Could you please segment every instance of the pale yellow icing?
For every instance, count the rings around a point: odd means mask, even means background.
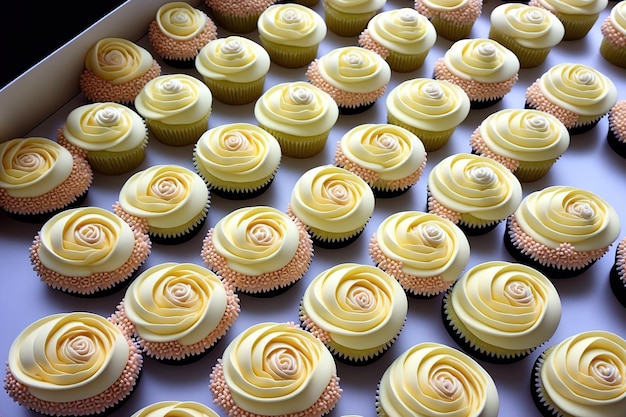
[[[608,0],[536,0],[545,8],[553,12],[576,15],[591,15],[599,13],[606,8],[608,4]]]
[[[206,15],[201,11],[196,9],[186,2],[168,2],[158,9],[156,15],[156,21],[160,30],[169,37],[179,41],[183,41],[191,39],[198,35],[204,28],[207,22]]]
[[[374,195],[369,185],[358,176],[345,169],[328,165],[322,165],[308,170],[302,174],[294,186],[290,200],[290,207],[295,216],[299,218],[304,224],[319,229],[336,233],[346,233],[362,228],[372,215],[374,210],[375,200]]]
[[[179,227],[193,220],[208,205],[209,193],[207,186],[201,177],[192,171],[181,166],[165,164],[167,165],[156,165],[136,173],[126,180],[119,194],[119,202],[123,210],[129,214],[141,218],[146,219],[150,227],[163,228]]]
[[[545,9],[521,3],[506,3],[494,8],[490,17],[490,22],[492,27],[502,33],[515,39],[516,42],[525,47],[535,49],[552,47],[558,44],[562,40],[565,33],[564,27],[560,20],[552,13]]]
[[[270,56],[261,45],[249,39],[239,36],[230,36],[225,38],[219,38],[211,41],[201,49],[195,61],[195,67],[202,76],[215,80],[223,80],[238,83],[246,83],[256,81],[263,77],[268,73],[270,66]]]
[[[618,417],[623,416],[626,403],[626,341],[618,335],[604,330],[594,330],[576,334],[565,339],[551,348],[544,357],[540,373],[542,390],[553,404],[568,415],[582,417]]]
[[[43,401],[64,402],[83,400],[101,393],[114,384],[124,371],[130,354],[128,344],[122,332],[113,324],[103,317],[93,313],[83,312],[73,312],[50,315],[39,319],[23,330],[13,342],[9,350],[8,365],[15,379],[28,387],[28,393]]]
[[[232,398],[237,406],[248,412],[264,415],[281,415],[300,412],[312,406],[322,394],[336,373],[335,361],[326,347],[309,332],[285,323],[262,322],[251,326],[239,334],[226,348],[222,356],[224,377]]]
[[[146,139],[146,126],[141,116],[128,107],[118,103],[110,102],[100,102],[79,106],[70,112],[62,129],[63,137],[72,144],[88,151],[95,151],[124,152],[140,146]]]
[[[142,408],[131,415],[131,417],[220,417],[217,413],[202,403],[191,401],[160,401]]]
[[[85,68],[99,77],[114,85],[122,84],[143,76],[153,66],[153,57],[147,50],[128,40],[120,38],[104,38],[95,43],[88,51],[85,58]]]
[[[593,250],[608,246],[616,240],[620,231],[620,220],[615,210],[604,200],[596,194],[576,187],[556,185],[544,188],[527,195],[523,200],[515,212],[516,221],[523,231],[536,241],[550,248],[557,248],[563,241],[572,245],[575,250],[581,252]]]
[[[320,15],[310,8],[296,3],[283,3],[269,6],[259,17],[257,24],[259,35],[265,39],[271,42],[283,45],[303,47],[310,47],[320,44],[325,37],[327,32],[326,24],[324,20]]]
[[[18,138],[0,143],[0,187],[13,197],[35,197],[46,193],[61,184],[70,177],[73,167],[73,156],[67,149],[52,140],[41,137],[30,137],[26,138]]]
[[[224,257],[229,268],[237,272],[248,275],[255,276],[278,270],[288,264],[296,254],[299,242],[299,231],[295,222],[283,212],[268,206],[252,206],[238,209],[228,214],[218,221],[214,227],[212,238],[212,243],[218,254]]]
[[[318,71],[322,79],[334,87],[352,93],[367,93],[378,89],[387,85],[391,78],[391,70],[388,63],[378,54],[370,50],[356,46],[347,46],[333,49],[318,59],[317,66]]]
[[[442,415],[460,417],[497,417],[499,409],[499,396],[495,383],[487,371],[469,356],[454,348],[436,342],[425,342],[417,344],[400,354],[386,369],[379,383],[377,399],[380,406],[388,416],[401,416],[434,417]]]
[[[367,29],[369,34],[375,42],[390,50],[403,54],[410,55],[419,54],[428,51],[435,44],[437,37],[436,31],[434,27],[427,18],[414,9],[405,7],[405,8],[396,9],[383,12],[376,15],[368,22]]]
[[[461,87],[447,81],[424,78],[414,78],[401,83],[391,90],[386,99],[386,105],[387,111],[402,122],[410,126],[414,126],[419,129],[438,132],[457,127],[468,116],[470,109],[470,101],[468,95]]]
[[[473,39],[462,39],[453,43],[443,56],[445,67],[456,76],[466,80],[472,80],[485,83],[493,83],[502,82],[514,77],[518,74],[520,67],[519,60],[515,54],[497,42],[487,38],[477,38]]]
[[[225,182],[242,183],[248,183],[261,180],[270,177],[275,172],[281,161],[281,151],[280,146],[275,138],[262,128],[248,123],[232,123],[223,125],[210,129],[201,136],[196,143],[194,150],[194,163],[201,167],[213,176]]]
[[[469,4],[469,0],[420,0],[428,9],[441,12],[449,12],[458,10],[465,7]]]
[[[307,82],[301,81],[279,83],[264,92],[255,104],[254,111],[255,117],[260,124],[270,129],[296,136],[312,136],[319,135],[330,130],[337,121],[339,113],[337,104],[327,93]]]
[[[560,63],[552,67],[541,76],[538,81],[538,86],[541,92],[546,99],[560,107],[583,116],[604,115],[617,101],[617,89],[614,83],[606,76],[594,68],[584,64],[574,63]]]
[[[558,158],[566,151],[570,143],[570,136],[566,128],[555,116],[541,111],[529,109],[503,109],[488,116],[479,127],[481,139],[489,149],[498,155],[522,161],[543,161]]]
[[[344,13],[351,14],[359,14],[366,13],[375,12],[379,10],[386,4],[386,0],[324,0],[324,2],[334,9]]]
[[[626,36],[626,3],[620,1],[612,7],[609,17],[613,27]]]
[[[432,196],[443,206],[460,213],[468,213],[480,219],[493,221],[502,220],[515,211],[522,198],[522,190],[519,180],[507,169],[499,163],[486,157],[465,153],[460,153],[446,157],[431,169],[428,180],[428,189]]]

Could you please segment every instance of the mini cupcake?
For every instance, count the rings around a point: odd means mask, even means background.
[[[540,110],[551,114],[558,118],[566,127],[571,135],[587,132],[597,125],[600,119],[605,116],[617,100],[617,89],[614,83],[606,76],[597,70],[584,64],[568,63],[561,63],[551,67],[527,88],[525,95],[525,107]]]
[[[132,225],[146,229],[153,243],[170,244],[181,243],[190,239],[200,231],[206,220],[210,203],[209,191],[203,179],[193,171],[178,165],[166,164],[153,166],[134,174],[126,180],[120,191],[118,200],[114,205],[114,212],[126,220]]]
[[[574,187],[557,185],[544,188],[527,195],[512,215],[508,217],[504,238],[505,247],[516,260],[536,268],[550,278],[567,278],[579,275],[588,269],[605,254],[618,237],[620,230],[620,220],[614,209],[599,196],[589,191]]]
[[[379,12],[382,7],[386,4],[386,0],[323,0],[324,18],[329,30],[337,35],[346,37],[359,35],[366,26],[369,20]]]
[[[535,361],[530,377],[530,389],[534,404],[543,415],[563,416],[568,415],[604,417],[621,415],[626,404],[626,341],[619,335],[603,330],[593,330],[575,334],[546,349]]]
[[[340,114],[355,114],[360,113],[372,107],[375,103],[385,92],[391,77],[391,69],[385,60],[375,52],[356,46],[348,46],[333,49],[323,56],[313,61],[306,70],[306,78],[314,85],[329,94],[335,101],[339,108]]]
[[[438,36],[451,41],[456,41],[466,37],[470,34],[474,24],[481,14],[483,5],[482,0],[455,0],[451,1],[437,0],[415,0],[414,7],[419,13],[429,18],[436,30]]]
[[[148,129],[159,141],[167,145],[180,146],[194,144],[198,139],[208,128],[208,122],[212,109],[212,94],[206,84],[196,78],[186,74],[171,74],[160,76],[150,81],[145,85],[137,96],[134,103],[138,113],[145,119]]]
[[[196,170],[206,183],[211,193],[229,199],[246,199],[258,196],[265,192],[272,183],[281,162],[281,149],[276,139],[269,133],[260,127],[247,123],[232,123],[223,125],[210,129],[199,138],[194,148],[193,155],[193,162]]]
[[[404,128],[415,134],[421,141],[428,152],[437,150],[446,144],[456,129],[466,118],[470,111],[470,100],[466,93],[461,87],[447,81],[434,80],[426,78],[414,78],[400,83],[389,92],[386,99],[387,122]]]
[[[88,51],[85,58],[85,68],[80,76],[79,85],[84,96],[91,102],[106,102],[110,101],[129,105],[133,104],[136,96],[147,82],[161,74],[161,67],[147,50],[128,40],[120,38],[103,38],[94,44]]]
[[[368,252],[376,266],[396,279],[408,295],[418,298],[432,298],[444,292],[451,287],[466,267],[470,257],[470,245],[468,239],[459,227],[450,221],[434,214],[415,211],[401,211],[390,215],[381,221],[370,240]]]
[[[429,20],[414,9],[405,7],[379,13],[369,21],[365,30],[359,35],[358,42],[360,46],[378,53],[389,65],[392,71],[403,72],[409,72],[419,69],[423,64],[428,54],[435,43],[437,38],[436,30]]]
[[[504,96],[510,92],[517,81],[520,64],[519,60],[515,54],[494,40],[486,38],[479,38],[475,39],[463,39],[456,42],[446,51],[443,57],[436,61],[434,68],[434,78],[438,80],[446,80],[458,85],[468,94],[472,108],[479,109],[490,107],[500,101]]]
[[[245,417],[263,417],[267,416],[284,417],[300,415],[311,417],[320,417],[327,414],[335,407],[341,396],[342,391],[340,387],[335,363],[331,354],[325,346],[311,334],[290,323],[261,322],[246,329],[230,342],[223,354],[212,369],[209,387],[215,403],[224,409],[227,415],[235,415]]]
[[[71,312],[45,316],[26,327],[12,343],[8,354],[4,387],[9,397],[24,407],[41,414],[55,416],[85,416],[106,415],[118,409],[131,395],[139,380],[143,364],[142,355],[135,341],[126,335],[115,325],[103,317],[90,312]]]
[[[228,31],[242,34],[254,31],[257,27],[257,21],[264,10],[276,2],[276,0],[204,0],[217,24]]]
[[[151,242],[147,234],[139,228],[132,227],[118,216],[104,209],[96,207],[82,207],[63,211],[46,221],[35,237],[30,249],[30,259],[34,270],[41,280],[51,287],[73,295],[84,296],[101,296],[110,294],[120,288],[126,281],[130,279],[145,261],[151,252]]]
[[[500,5],[494,8],[490,16],[490,23],[489,38],[498,42],[513,52],[519,59],[521,68],[535,67],[543,63],[553,47],[560,43],[563,38],[565,31],[562,23],[555,15],[544,9],[520,3],[509,3]]]
[[[488,115],[470,137],[470,145],[473,153],[493,159],[501,163],[513,172],[516,177],[522,182],[536,181],[544,177],[569,146],[570,136],[564,125],[554,116],[537,110],[525,109],[504,109]]]
[[[230,36],[225,38],[220,38],[210,42],[202,48],[195,61],[195,67],[211,91],[215,99],[223,103],[231,105],[240,105],[253,102],[263,93],[266,76],[270,68],[270,56],[261,45],[246,38],[238,36]]]
[[[299,68],[307,65],[316,58],[319,45],[326,36],[327,28],[323,18],[313,10],[303,5],[292,3],[283,3],[270,6],[261,14],[257,23],[260,43],[269,54],[271,61],[280,66],[288,68]]]
[[[433,342],[426,342],[416,344],[402,353],[386,368],[377,386],[376,399],[377,417],[404,416],[462,415],[486,417],[498,417],[500,400],[496,386],[490,374],[479,364],[469,356],[458,350],[442,344]]]
[[[476,265],[464,274],[444,296],[442,304],[442,315],[445,328],[462,349],[475,358],[493,363],[514,363],[526,357],[552,337],[558,327],[561,317],[561,304],[559,294],[550,280],[538,271],[526,265],[501,261],[490,261]]]
[[[178,415],[185,415],[192,416],[197,415],[203,417],[219,417],[219,415],[213,410],[201,403],[192,401],[160,401],[147,405],[134,413],[129,417],[174,417]]]
[[[372,190],[367,183],[358,176],[345,169],[329,165],[323,165],[308,170],[300,176],[293,188],[287,210],[287,214],[303,223],[315,244],[325,248],[339,248],[347,246],[358,238],[362,233],[373,214],[375,203],[375,198]]]
[[[614,5],[609,14],[602,23],[601,28],[602,39],[600,47],[600,53],[606,60],[619,67],[626,68],[626,3],[620,1]]]
[[[94,171],[106,175],[116,175],[126,173],[136,168],[144,161],[148,142],[148,132],[146,124],[142,117],[132,109],[122,104],[111,102],[85,104],[76,108],[69,113],[63,125],[57,130],[57,139],[60,143],[67,142],[86,151],[86,158]]]
[[[618,100],[608,113],[608,122],[607,141],[610,147],[619,155],[624,158],[626,158],[626,100]]]
[[[341,263],[320,273],[308,285],[300,304],[300,321],[303,327],[322,341],[337,360],[353,365],[365,365],[378,360],[394,344],[404,325],[408,309],[407,297],[399,283],[392,277],[374,266],[351,263]]]
[[[334,159],[334,164],[350,171],[359,176],[370,185],[376,197],[393,197],[403,194],[419,181],[426,164],[427,155],[423,145],[419,138],[409,131],[401,127],[390,124],[361,124],[347,131],[337,143]]]
[[[155,265],[141,273],[129,286],[111,318],[128,336],[136,337],[139,345],[145,355],[163,363],[175,365],[189,364],[205,356],[227,332],[240,313],[239,298],[230,286],[209,270],[195,264],[170,262]]]
[[[615,298],[619,301],[622,306],[626,307],[626,236],[619,241],[619,242],[615,251],[614,261],[610,271],[609,278],[610,286]]]
[[[584,38],[591,29],[599,17],[600,12],[606,8],[608,4],[608,0],[583,0],[573,1],[551,0],[529,0],[528,5],[544,8],[554,14],[564,25],[565,33],[563,40],[576,40]]]
[[[438,215],[451,221],[461,228],[466,234],[471,236],[484,234],[494,229],[517,208],[522,198],[522,188],[520,182],[506,167],[490,158],[471,154],[459,153],[446,157],[432,168],[429,174],[427,188],[428,196],[427,211]]]
[[[85,200],[93,179],[93,172],[86,158],[85,152],[73,145],[63,146],[56,142],[44,137],[13,138],[0,144],[0,207],[13,217],[20,220],[38,223],[43,222],[55,214],[65,209],[78,206]]]
[[[283,155],[296,158],[309,158],[321,152],[324,148],[331,130],[338,120],[339,110],[334,100],[325,92],[315,86],[303,81],[294,81],[277,84],[266,91],[255,104],[254,114],[259,126],[275,137],[279,144]]]
[[[313,243],[302,223],[269,206],[251,206],[238,209],[228,214],[218,221],[208,232],[203,242],[201,256],[206,265],[234,286],[237,291],[256,296],[273,296],[288,290],[302,278],[308,269],[313,257]]]

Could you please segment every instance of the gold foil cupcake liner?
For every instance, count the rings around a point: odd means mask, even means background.
[[[204,76],[204,81],[212,92],[213,98],[225,104],[232,105],[241,105],[251,103],[260,97],[263,92],[265,80],[265,76],[264,76],[257,80],[249,83],[237,83],[224,80],[215,80],[205,77]]]
[[[274,136],[280,145],[282,154],[285,156],[296,158],[309,158],[321,152],[324,148],[328,138],[330,131],[327,131],[315,136],[310,136],[300,137],[291,135],[271,129],[262,125],[258,125],[262,128]]]
[[[146,154],[146,148],[148,141],[147,136],[142,143],[136,147],[128,151],[121,152],[99,151],[89,151],[87,154],[87,159],[94,171],[106,175],[117,175],[129,172],[140,165],[144,161]]]
[[[318,49],[318,44],[310,47],[303,47],[284,45],[272,42],[261,36],[260,37],[261,45],[265,48],[269,55],[272,62],[280,66],[287,68],[300,68],[308,65],[316,58]]]
[[[539,65],[544,62],[552,48],[531,48],[525,47],[519,44],[516,39],[501,32],[496,30],[492,26],[489,33],[489,38],[498,42],[515,54],[519,58],[521,68],[531,68]]]
[[[324,15],[327,27],[330,31],[337,35],[346,37],[351,36],[358,36],[366,26],[368,22],[377,12],[372,12],[356,14],[351,14],[340,12],[324,2]]]
[[[387,115],[387,122],[390,124],[396,125],[404,128],[415,134],[420,139],[424,146],[426,151],[429,152],[437,150],[444,146],[449,140],[456,129],[455,127],[442,131],[426,131],[407,124],[399,120],[393,114],[389,113]]]
[[[209,113],[203,118],[195,123],[183,125],[169,125],[159,121],[146,119],[146,123],[150,132],[152,132],[155,137],[159,142],[172,146],[183,146],[195,144],[198,139],[208,128]]]

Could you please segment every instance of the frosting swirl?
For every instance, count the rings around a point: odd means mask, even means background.
[[[376,15],[368,22],[367,29],[369,34],[374,41],[386,48],[402,54],[411,55],[423,53],[429,50],[435,44],[437,36],[436,31],[434,27],[427,18],[414,9],[407,7],[383,12]]]
[[[326,0],[329,6],[343,13],[352,14],[359,14],[366,13],[375,12],[379,10],[386,4],[386,0]]]
[[[207,43],[200,51],[195,61],[195,67],[202,76],[215,80],[224,80],[236,83],[247,83],[259,80],[268,73],[270,66],[270,56],[263,47],[252,40],[239,36],[230,36],[225,38],[218,38]]]
[[[257,23],[259,33],[262,37],[271,42],[286,45],[302,47],[311,47],[319,44],[325,38],[327,31],[327,27],[323,18],[313,10],[308,7],[295,3],[288,3],[286,4],[275,4],[268,7],[260,16]]]
[[[168,2],[158,9],[156,15],[156,21],[159,29],[169,37],[179,41],[183,41],[191,39],[198,35],[204,28],[207,22],[206,15],[201,11],[194,8],[186,2]]]
[[[447,69],[456,76],[466,80],[468,79],[484,83],[493,83],[502,82],[516,76],[520,68],[519,60],[515,54],[497,42],[487,38],[478,38],[476,39],[462,39],[453,43],[446,53],[444,54],[443,61]]]
[[[142,408],[131,415],[131,417],[176,417],[180,416],[189,417],[220,417],[217,413],[205,405],[194,401],[186,401],[182,402],[176,401],[163,401],[154,403]]]
[[[449,12],[458,10],[468,6],[470,0],[420,0],[424,5],[427,9],[436,11],[441,12]]]
[[[585,16],[596,14],[600,12],[606,8],[608,4],[608,0],[536,0],[545,8],[553,12],[561,13],[571,15],[587,15]]]
[[[432,417],[442,415],[461,417],[497,417],[499,408],[499,397],[495,383],[487,371],[469,356],[458,350],[439,343],[427,342],[417,344],[405,351],[393,361],[385,371],[379,383],[377,398],[378,406],[383,409],[386,415]]]
[[[500,5],[493,9],[490,18],[491,27],[515,39],[516,42],[525,47],[535,49],[552,47],[558,44],[562,40],[565,33],[564,27],[560,20],[552,13],[547,10],[542,8],[519,3],[510,3]]]
[[[145,49],[128,40],[120,38],[104,38],[95,43],[88,51],[85,58],[85,68],[99,77],[114,85],[122,84],[140,77],[147,73],[153,65],[153,56]]]
[[[378,54],[370,50],[355,46],[348,46],[334,49],[318,59],[317,64],[317,68],[320,76],[329,84],[343,91],[354,93],[367,93],[378,89],[387,85],[391,78],[391,69],[385,60]]]
[[[626,36],[626,3],[619,2],[613,6],[608,17],[613,27],[622,34]]]

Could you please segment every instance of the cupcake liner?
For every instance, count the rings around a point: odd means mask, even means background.
[[[146,119],[146,123],[150,132],[152,132],[156,139],[162,143],[171,146],[185,146],[195,144],[198,139],[208,128],[209,113],[204,117],[195,123],[183,125],[170,125],[154,120]]]
[[[563,41],[583,39],[593,26],[598,18],[600,14],[578,15],[568,14],[557,12],[553,12],[557,17],[563,23],[565,31]]]
[[[443,19],[438,16],[433,16],[430,21],[436,29],[437,35],[450,41],[456,41],[468,37],[474,25],[474,21],[468,22],[455,22]]]
[[[372,12],[356,14],[351,14],[340,12],[324,2],[324,15],[327,28],[336,35],[348,37],[351,36],[358,36],[366,26],[368,22],[377,12]]]
[[[274,136],[280,145],[282,154],[285,156],[296,158],[309,158],[319,153],[323,150],[330,132],[331,131],[327,131],[315,136],[295,136],[269,128],[259,123],[259,126]]]
[[[426,131],[407,124],[399,120],[392,114],[388,112],[387,115],[387,122],[404,128],[415,134],[422,142],[427,152],[434,151],[444,146],[449,140],[456,128],[456,127],[442,131],[437,132],[435,131]]]
[[[265,76],[264,76],[257,80],[249,83],[236,83],[225,80],[214,80],[207,77],[202,78],[212,92],[213,98],[225,104],[234,105],[241,105],[251,103],[260,97],[264,91]]]
[[[228,31],[239,34],[243,34],[255,31],[257,28],[257,22],[261,12],[255,12],[245,15],[239,15],[223,13],[212,8],[212,15],[217,24]]]
[[[543,391],[540,374],[541,374],[541,369],[544,363],[544,358],[551,348],[550,347],[537,357],[532,367],[530,379],[530,391],[533,402],[543,417],[551,417],[560,416],[558,409],[548,401]]]
[[[623,158],[626,158],[626,142],[620,141],[613,130],[609,129],[607,133],[607,142],[611,149]]]
[[[150,226],[149,232],[150,240],[154,243],[169,245],[183,243],[193,238],[202,228],[208,215],[209,203],[208,203],[196,217],[185,224],[175,228],[163,229]]]
[[[94,171],[106,175],[117,175],[129,172],[140,165],[144,161],[146,154],[146,147],[148,143],[148,135],[143,142],[133,149],[123,152],[97,151],[89,151],[87,154],[87,159]]]
[[[349,245],[358,239],[364,230],[366,225],[359,229],[345,233],[334,233],[313,228],[306,225],[305,226],[310,234],[314,244],[319,247],[327,249],[337,249],[345,247]]]
[[[402,72],[402,73],[414,71],[422,67],[429,52],[430,51],[426,51],[420,54],[412,55],[402,54],[395,51],[389,50],[389,54],[386,59],[387,62],[392,70],[398,72]]]
[[[615,46],[606,39],[602,39],[600,47],[600,54],[608,61],[613,64],[626,69],[626,47],[621,47]]]
[[[557,162],[557,158],[545,161],[520,161],[517,169],[512,173],[517,177],[520,182],[531,182],[539,180],[547,174],[552,166]]]
[[[318,45],[307,47],[301,47],[288,45],[278,44],[270,41],[264,37],[260,36],[260,42],[269,54],[271,61],[280,66],[287,68],[300,68],[308,65],[316,58],[318,50]]]
[[[491,26],[488,37],[498,42],[513,52],[519,59],[521,68],[530,68],[535,67],[544,62],[552,48],[549,47],[545,48],[531,48],[525,47],[519,44],[516,39],[501,32],[492,27]]]
[[[609,277],[609,282],[611,290],[614,296],[619,303],[624,307],[626,307],[626,285],[619,275],[616,265],[613,265],[610,270]]]

